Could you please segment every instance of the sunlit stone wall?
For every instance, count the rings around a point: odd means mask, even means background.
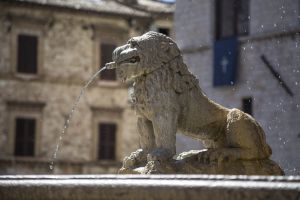
[[[208,97],[221,104],[231,108],[242,108],[242,98],[247,97],[252,97],[253,101],[253,115],[263,127],[266,133],[267,141],[273,149],[273,154],[272,158],[282,166],[287,174],[300,174],[300,161],[299,157],[300,143],[300,131],[299,127],[300,111],[300,20],[299,0],[268,0],[264,1],[250,0],[250,20],[249,24],[250,34],[239,38],[240,43],[239,48],[239,58],[237,82],[234,86],[213,87],[213,53],[212,49],[214,40],[215,31],[214,1],[207,0],[199,1],[190,1],[176,0],[177,5],[175,13],[175,27],[176,39],[180,47],[184,52],[184,58],[191,71],[197,75],[201,87]],[[260,57],[263,53],[276,71],[280,73],[281,77],[290,88],[294,95],[293,97],[289,96],[262,61]]]

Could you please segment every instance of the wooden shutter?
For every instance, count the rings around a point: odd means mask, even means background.
[[[116,131],[117,127],[116,124],[110,123],[100,123],[99,126],[99,137],[98,145],[99,143],[98,154],[98,159],[102,160],[114,160],[115,158],[116,138]]]
[[[34,156],[35,146],[35,136],[36,124],[36,120],[32,118],[16,118],[15,137],[15,150],[14,154],[17,156]]]
[[[105,64],[112,61],[112,53],[116,47],[116,45],[112,44],[100,44],[101,55],[100,56],[101,64],[101,68],[105,66]],[[110,81],[116,80],[116,73],[115,69],[110,69],[112,70],[103,70],[105,71],[101,72],[100,77],[102,80],[112,80]]]
[[[242,35],[248,35],[249,31],[249,0],[240,0],[238,1],[237,2],[237,26],[237,34],[241,36]]]
[[[17,72],[21,73],[32,74],[36,74],[37,72],[37,64],[38,54],[37,56],[38,39],[36,36],[26,35],[19,35],[18,38],[18,45],[17,68]]]
[[[249,0],[216,0],[216,39],[218,40],[223,38],[227,38],[233,36],[241,35],[245,35],[248,33],[249,25]]]
[[[228,37],[236,35],[235,34],[235,11],[234,4],[235,0],[216,0],[216,37],[217,41],[219,39]]]

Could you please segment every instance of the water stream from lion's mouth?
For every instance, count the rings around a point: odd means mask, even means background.
[[[71,108],[71,110],[68,115],[68,116],[65,121],[64,124],[63,128],[59,135],[58,142],[57,140],[55,151],[54,151],[52,159],[49,166],[50,170],[53,170],[54,168],[54,163],[57,157],[57,154],[61,145],[62,139],[68,128],[71,120],[81,98],[84,94],[86,90],[88,87],[92,82],[100,73],[106,69],[107,69],[107,66],[104,66],[98,71],[90,77],[83,87],[81,88],[80,92],[73,105]]]

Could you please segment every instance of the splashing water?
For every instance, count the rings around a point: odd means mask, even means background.
[[[53,170],[54,168],[54,161],[56,160],[57,156],[57,154],[61,145],[61,140],[62,142],[63,137],[67,130],[69,126],[70,120],[71,120],[80,100],[81,96],[83,96],[87,88],[98,75],[108,67],[106,66],[104,66],[92,76],[91,76],[85,84],[81,89],[80,93],[76,99],[74,104],[73,105],[69,114],[65,121],[64,126],[59,136],[56,147],[54,152],[53,157],[51,161],[49,166],[50,170]]]

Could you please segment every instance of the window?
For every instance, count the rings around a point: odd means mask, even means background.
[[[42,129],[43,109],[45,104],[41,102],[30,102],[8,101],[6,105],[7,106],[8,114],[7,123],[4,124],[4,126],[8,131],[9,135],[8,136],[8,141],[6,146],[6,150],[9,156],[40,156],[40,142]]]
[[[15,119],[15,142],[14,155],[17,156],[34,156],[35,148],[35,138],[36,124],[36,120],[33,118],[19,118],[19,117]]]
[[[167,36],[171,35],[170,34],[170,30],[167,28],[158,28],[158,32],[163,34]]]
[[[242,101],[242,109],[244,112],[249,114],[252,115],[252,98],[250,97],[246,97],[248,98],[243,98]]]
[[[101,107],[91,107],[93,118],[92,116],[93,130],[93,135],[91,139],[92,149],[91,153],[92,158],[96,161],[106,162],[106,161],[110,162],[121,161],[124,155],[122,149],[125,144],[121,142],[122,129],[119,127],[122,127],[123,120],[122,115],[123,117],[123,109],[114,107],[113,108]]]
[[[249,0],[216,0],[216,39],[218,40],[220,39],[238,35],[247,35],[249,30]]]
[[[38,59],[37,61],[38,53],[37,51],[38,47],[38,40],[37,36],[28,35],[20,34],[17,41],[18,42],[17,59],[17,72],[19,73],[32,74],[36,74],[37,72],[37,65]]]
[[[112,61],[112,53],[116,47],[116,45],[112,44],[101,44],[100,47],[101,56],[100,54],[101,62],[101,68],[105,66],[105,64]],[[112,70],[106,70],[102,71],[100,75],[100,79],[105,80],[112,81],[116,80],[116,73],[115,69],[110,69]]]
[[[237,25],[236,23],[237,29],[237,34],[241,36],[244,35],[248,35],[249,31],[249,19],[250,21],[249,8],[250,0],[237,0]]]
[[[98,146],[99,144],[98,151],[98,159],[101,160],[115,160],[115,156],[116,136],[116,131],[117,127],[116,124],[112,123],[100,123],[98,128],[99,134],[98,132],[99,135],[98,140],[99,138]]]

